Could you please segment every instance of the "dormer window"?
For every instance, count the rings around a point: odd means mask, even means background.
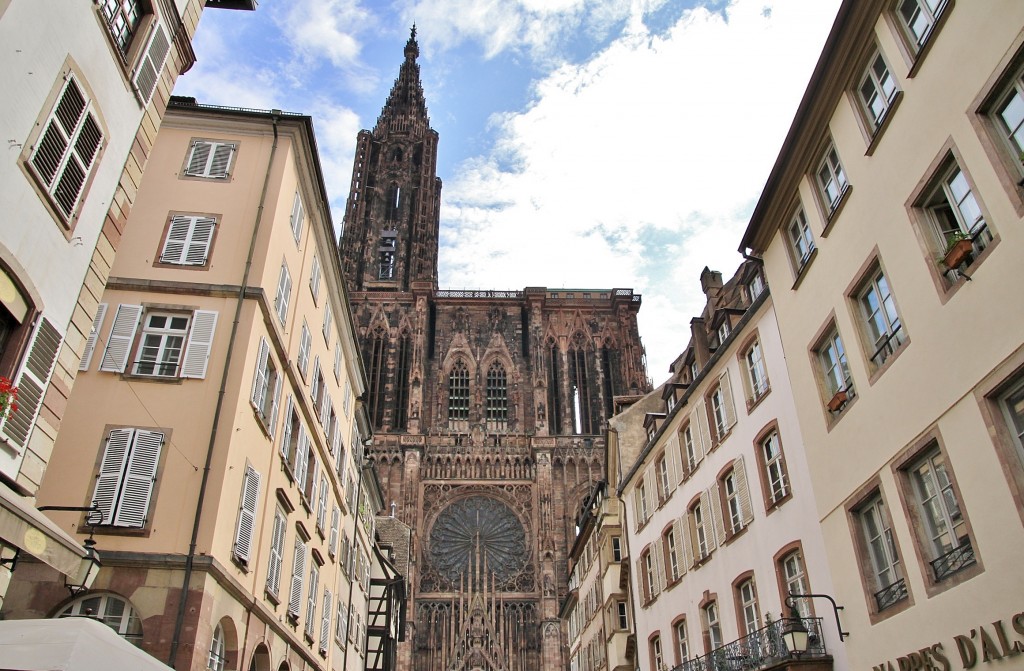
[[[729,335],[730,331],[729,325],[728,321],[724,321],[718,328],[717,333],[719,342],[719,346],[720,345],[725,342]]]

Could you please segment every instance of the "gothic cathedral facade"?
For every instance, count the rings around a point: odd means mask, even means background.
[[[367,456],[375,463],[390,511],[413,529],[407,637],[398,654],[402,671],[533,671],[566,667],[558,609],[566,594],[566,559],[574,537],[578,507],[604,475],[604,432],[616,397],[650,391],[636,319],[641,299],[629,289],[555,290],[531,286],[522,291],[440,291],[437,280],[441,181],[436,175],[438,133],[431,128],[416,60],[419,54],[414,27],[397,78],[373,130],[359,133],[340,251],[369,384],[366,399],[376,434]]]

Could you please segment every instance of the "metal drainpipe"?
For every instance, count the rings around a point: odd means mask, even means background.
[[[184,574],[168,661],[168,665],[174,668],[182,630],[190,580],[192,574],[203,505],[208,484],[214,447],[225,395],[228,376],[242,309],[261,222],[273,164],[278,144],[278,110],[273,110],[272,117],[274,137],[254,225],[254,227],[238,297],[215,409],[196,508],[188,554],[186,558]]]
[[[363,460],[362,455],[367,447],[372,443],[372,439],[360,440],[363,449],[360,450],[360,457],[359,461],[356,465],[358,474],[355,506],[357,510],[353,511],[354,525],[353,542],[357,540],[360,520],[358,515],[359,501],[361,494]],[[347,601],[349,613],[348,627],[351,627],[351,602],[354,585],[354,581],[349,574],[349,584]],[[346,639],[343,646],[343,660],[342,669],[347,669],[347,659],[349,647],[348,642],[348,631],[346,631]]]

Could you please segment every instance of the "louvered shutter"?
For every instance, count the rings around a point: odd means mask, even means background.
[[[27,445],[44,400],[45,395],[62,342],[62,336],[53,323],[45,317],[40,317],[36,325],[29,349],[15,383],[18,389],[17,410],[9,412],[3,424],[3,431],[12,444],[22,448]]]
[[[186,265],[203,266],[207,262],[209,250],[216,224],[216,218],[190,215],[175,215],[171,219],[160,259],[163,263]]]
[[[650,465],[646,471],[644,479],[645,485],[644,490],[647,508],[647,519],[652,515],[657,505],[656,493],[659,479],[656,472],[654,465]]]
[[[697,401],[691,416],[691,427],[696,425],[698,430],[694,433],[695,447],[697,454],[697,462],[698,464],[711,449],[712,443],[707,414],[705,410],[705,403],[703,399]]]
[[[142,305],[120,304],[115,315],[104,353],[98,370],[109,372],[124,373],[143,310]]]
[[[281,571],[283,563],[283,554],[287,520],[279,508],[275,514],[272,531],[270,557],[268,563],[267,590],[274,595],[279,594]]]
[[[710,504],[711,518],[713,522],[713,526],[710,530],[715,541],[715,545],[720,545],[726,540],[726,532],[721,499],[721,489],[719,483],[715,482],[712,486],[701,495],[706,496]]]
[[[745,461],[742,455],[734,461],[734,474],[740,508],[742,526],[745,527],[751,522],[753,517],[751,501],[748,486],[748,482],[745,470]]]
[[[283,384],[283,375],[278,375],[275,382],[270,413],[269,417],[264,418],[270,438],[273,439],[275,434],[278,415],[279,403],[281,393]]]
[[[320,652],[326,652],[330,635],[330,624],[333,611],[333,600],[331,590],[325,589],[324,594],[321,621],[321,625],[319,647]]]
[[[213,155],[210,161],[209,172],[209,177],[222,178],[228,176],[228,169],[232,155],[235,149],[235,145],[228,143],[215,143],[213,149]]]
[[[319,484],[317,514],[317,527],[321,532],[325,531],[327,509],[328,487],[328,481],[326,476],[321,473]]]
[[[293,208],[291,213],[290,222],[294,238],[298,242],[301,237],[304,214],[304,210],[300,194],[297,190],[293,204]]]
[[[286,398],[283,428],[283,432],[279,450],[280,454],[286,463],[289,463],[290,454],[289,449],[292,437],[292,419],[293,396],[289,393]]]
[[[326,345],[330,348],[331,338],[331,333],[333,322],[333,315],[331,309],[330,304],[326,304],[325,309],[323,327],[323,333]]]
[[[91,363],[91,359],[98,341],[98,336],[103,324],[108,306],[106,303],[99,303],[90,332],[87,338],[82,358],[79,364],[78,371],[87,371]]]
[[[251,394],[251,401],[256,410],[262,413],[263,406],[269,382],[267,375],[267,364],[269,356],[269,344],[265,337],[261,337],[258,349],[256,365],[254,373],[253,386]]]
[[[259,496],[261,475],[247,463],[244,477],[240,509],[233,550],[235,557],[242,561],[247,563],[250,557],[255,523],[255,519]]]
[[[277,290],[277,294],[275,298],[275,310],[280,322],[284,323],[287,317],[291,286],[291,280],[290,273],[285,263],[282,263]]]
[[[722,395],[724,408],[726,429],[731,428],[737,422],[735,405],[729,372],[727,369],[722,375],[720,379],[720,387]]]
[[[652,582],[652,596],[656,598],[663,589],[665,584],[664,549],[664,543],[662,538],[658,538],[653,544],[651,551],[651,555],[653,559],[654,573],[654,578]]]
[[[113,523],[113,512],[124,474],[129,452],[129,448],[134,434],[134,429],[112,429],[108,438],[100,465],[100,469],[93,495],[92,504],[98,507],[102,514],[101,524],[108,525]]]
[[[314,255],[311,265],[310,280],[310,289],[315,305],[318,300],[319,289],[321,277],[321,268],[318,256]]]
[[[332,557],[336,556],[340,522],[340,508],[335,504],[332,509],[328,551],[330,556]]]
[[[665,454],[669,469],[669,480],[671,485],[675,485],[682,480],[682,470],[678,431],[670,435],[666,443],[665,450]]]
[[[297,618],[301,607],[302,587],[303,576],[305,572],[305,545],[301,539],[296,537],[294,549],[293,563],[289,596],[288,611],[289,615]]]
[[[158,22],[154,27],[153,35],[144,57],[140,62],[133,77],[133,81],[138,93],[144,104],[148,104],[157,86],[163,66],[170,49],[170,42],[162,26]]]
[[[304,428],[300,424],[299,429],[299,437],[297,447],[298,452],[295,461],[295,477],[300,489],[304,486],[308,464],[308,453],[307,444],[309,440]]]
[[[158,466],[160,453],[164,438],[162,433],[136,429],[122,487],[113,522],[114,526],[120,526],[140,528],[145,526]]]
[[[313,402],[316,403],[320,391],[320,387],[323,382],[319,360],[319,356],[316,356],[314,360],[314,364],[310,387],[310,397]],[[319,413],[319,408],[313,408],[318,415]]]
[[[318,585],[319,571],[317,565],[314,560],[310,567],[309,586],[306,611],[305,616],[305,632],[311,639],[315,630],[315,614]]]
[[[680,576],[686,573],[689,563],[693,559],[687,555],[687,549],[689,540],[685,522],[685,513],[684,517],[676,518],[673,522],[673,528],[676,541],[674,553]]]
[[[681,525],[683,532],[683,549],[686,567],[694,567],[696,560],[700,555],[697,543],[696,529],[693,526],[695,522],[694,518],[690,512],[686,510],[680,519]]]
[[[181,374],[181,378],[205,378],[213,342],[218,315],[217,311],[208,311],[198,310],[193,315],[192,326],[187,345],[184,353]]]
[[[192,176],[203,176],[206,174],[211,152],[214,145],[209,142],[198,140],[193,143],[191,153],[186,170],[186,174]]]
[[[307,463],[307,480],[310,485],[310,489],[307,500],[308,504],[312,510],[318,499],[319,467],[319,463],[314,455],[311,460]],[[312,440],[306,440],[310,447],[310,452],[312,449]]]
[[[643,525],[645,521],[643,513],[643,499],[641,489],[640,487],[636,487],[633,491],[633,499],[636,522],[636,528],[638,529]]]
[[[311,335],[304,319],[300,333],[299,349],[297,357],[297,366],[304,379],[308,369],[308,364],[309,350],[311,342]]]

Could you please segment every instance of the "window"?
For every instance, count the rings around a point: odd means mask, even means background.
[[[338,598],[338,610],[336,619],[335,634],[335,639],[340,645],[348,636],[348,605],[342,598]]]
[[[329,397],[319,360],[319,355],[314,360],[314,364],[310,388],[310,397],[313,403],[314,413],[322,425],[324,422],[324,411],[325,404],[329,402]]]
[[[870,359],[874,366],[880,366],[902,345],[906,338],[886,276],[880,268],[875,267],[859,290],[856,297],[868,342]]]
[[[682,564],[683,564],[681,552],[682,546],[679,532],[678,523],[677,523],[665,530],[662,536],[662,545],[664,553],[663,562],[666,568],[666,576],[669,583],[674,583],[682,576]]]
[[[69,68],[64,74],[54,107],[40,125],[43,130],[36,139],[28,141],[32,149],[27,164],[66,225],[73,218],[104,145],[104,132],[97,113],[87,89]]]
[[[196,215],[173,215],[169,221],[158,263],[193,266],[206,266],[217,221],[215,217]]]
[[[659,586],[657,570],[657,554],[651,552],[650,547],[641,554],[641,564],[643,571],[643,576],[644,602],[648,603],[654,599],[659,594]]]
[[[1024,70],[1015,75],[1006,90],[996,102],[991,113],[999,130],[999,134],[1010,154],[1012,162],[1018,169],[1017,177],[1020,177],[1020,169],[1024,158]]]
[[[789,594],[811,594],[801,550],[797,549],[784,555],[779,561],[779,573],[783,583],[783,601]],[[812,616],[809,599],[793,599],[798,613],[804,618]]]
[[[787,227],[787,234],[791,256],[798,274],[806,266],[815,250],[814,238],[809,228],[805,213],[802,208],[797,210]]]
[[[618,630],[629,631],[629,622],[627,604],[625,601],[619,600],[615,602],[616,614],[616,624]]]
[[[170,41],[162,26],[158,24],[153,29],[149,42],[141,58],[137,63],[132,79],[136,94],[143,104],[148,104],[157,87],[163,67],[170,50]]]
[[[469,417],[470,392],[469,385],[469,372],[464,361],[460,360],[456,361],[449,373],[448,380],[449,385],[448,396],[448,420],[453,421],[467,421]]]
[[[299,242],[302,238],[302,225],[306,218],[306,212],[302,205],[302,197],[297,190],[295,193],[295,199],[292,203],[292,213],[288,220],[291,225],[292,231],[292,235],[295,239],[295,244],[299,244]]]
[[[760,618],[758,607],[756,590],[753,578],[749,578],[742,581],[736,588],[736,596],[740,607],[741,621],[742,628],[741,632],[744,637],[752,634],[760,628],[759,622]]]
[[[706,434],[707,421],[702,409],[698,407],[691,412],[690,421],[683,424],[680,433],[680,454],[683,465],[684,477],[689,477],[703,459],[705,451],[701,432],[696,428],[702,424]]]
[[[728,321],[724,321],[717,329],[717,333],[719,345],[722,345],[727,339],[730,333],[730,327]]]
[[[486,417],[489,430],[500,430],[506,427],[508,416],[508,398],[507,377],[505,368],[500,362],[494,361],[488,369],[486,383]]]
[[[111,429],[102,457],[92,500],[102,513],[102,524],[116,527],[143,528],[147,523],[150,503],[156,481],[156,476],[165,435],[161,432],[133,428]]]
[[[102,0],[100,4],[101,11],[114,42],[123,55],[127,55],[130,44],[139,27],[145,11],[139,0]]]
[[[89,594],[78,598],[63,608],[55,617],[61,618],[65,617],[86,616],[100,621],[114,630],[117,634],[136,645],[141,645],[142,639],[142,628],[141,621],[133,606],[123,598],[112,594]]]
[[[709,407],[711,414],[712,425],[715,429],[715,440],[719,443],[726,437],[736,421],[736,416],[729,374],[726,370],[719,378],[719,383],[711,392],[709,396]]]
[[[689,650],[685,617],[673,624],[673,631],[677,649],[677,665],[681,665],[688,661],[689,657]]]
[[[390,280],[394,279],[396,256],[396,238],[393,232],[385,232],[384,236],[381,238],[378,253],[378,279],[383,280]]]
[[[298,618],[301,605],[301,598],[303,586],[303,576],[305,572],[306,546],[302,538],[297,535],[295,540],[288,608],[288,616],[294,622]]]
[[[214,631],[208,656],[207,667],[208,671],[224,671],[226,660],[226,649],[224,632],[222,626],[218,623]]]
[[[898,554],[885,505],[881,495],[876,493],[860,506],[856,513],[870,563],[873,580],[872,590],[877,613],[907,598],[908,594]]]
[[[271,538],[271,543],[266,584],[266,591],[276,599],[279,593],[281,574],[283,563],[287,522],[287,515],[281,507],[277,506],[274,517]]]
[[[299,348],[296,359],[296,364],[301,376],[305,379],[308,370],[311,341],[311,333],[305,320],[304,319],[300,332]]]
[[[229,175],[229,169],[236,150],[237,144],[228,142],[204,140],[193,140],[187,160],[184,172],[186,176],[216,179],[226,179]]]
[[[715,546],[715,537],[711,519],[710,504],[710,499],[707,492],[702,492],[697,501],[692,504],[689,510],[689,517],[688,522],[690,526],[689,530],[692,544],[692,554],[696,563],[700,563],[710,555]]]
[[[767,393],[769,387],[766,369],[759,341],[755,340],[743,355],[747,376],[748,400],[751,405]]]
[[[637,521],[638,527],[644,525],[649,518],[652,506],[651,494],[649,486],[645,479],[640,479],[634,491],[635,508],[637,515]]]
[[[1002,408],[1006,422],[1014,439],[1014,445],[1020,458],[1024,461],[1024,379],[1018,381],[1002,398],[1000,404]]]
[[[181,314],[149,313],[145,316],[140,345],[132,372],[134,374],[161,377],[176,377],[190,320],[189,315]]]
[[[899,89],[881,53],[876,51],[864,73],[857,90],[859,102],[870,124],[870,129],[873,133],[878,130],[894,102]]]
[[[323,323],[322,326],[322,331],[326,346],[330,348],[333,322],[333,315],[329,304],[325,306]]]
[[[317,303],[319,295],[319,290],[322,272],[318,256],[314,255],[311,265],[310,278],[309,284],[314,303],[315,305]]]
[[[611,536],[612,553],[612,557],[614,562],[622,562],[622,555],[621,536]]]
[[[912,47],[916,53],[928,40],[936,24],[946,7],[947,0],[901,0],[897,6],[897,15],[903,28],[907,34],[907,38],[912,42]]]
[[[656,462],[657,479],[659,492],[659,499],[662,503],[668,499],[672,491],[672,482],[670,476],[668,460],[664,454]]]
[[[706,654],[722,646],[723,641],[717,601],[711,601],[702,607],[701,612],[706,639]]]
[[[655,671],[664,671],[666,668],[664,664],[663,653],[660,636],[656,635],[650,639],[650,644],[652,667]]]
[[[340,383],[342,370],[342,349],[339,345],[335,351],[333,370],[336,382]],[[343,402],[343,406],[347,407],[347,402]]]
[[[720,476],[718,483],[718,494],[720,503],[725,514],[724,520],[726,539],[730,538],[738,533],[752,521],[752,513],[745,469],[744,458],[741,456],[732,462],[731,466]]]
[[[288,311],[292,281],[286,262],[282,262],[274,304],[277,316],[282,325],[285,323]]]
[[[756,272],[750,280],[747,285],[749,300],[752,302],[756,300],[761,294],[765,288],[764,280],[760,272]]]
[[[782,502],[790,493],[787,469],[778,432],[773,430],[758,442],[758,458],[763,476],[762,481],[766,499],[766,507],[770,508]]]
[[[283,380],[283,376],[279,372],[270,354],[270,345],[266,338],[261,337],[257,353],[257,358],[251,395],[251,403],[271,438],[273,437],[276,429],[277,412]]]
[[[818,168],[816,176],[819,189],[830,215],[836,210],[842,197],[848,188],[848,181],[834,146],[830,143]]]
[[[963,569],[976,563],[975,551],[968,533],[967,522],[959,504],[952,476],[944,454],[936,446],[907,467],[915,505],[919,513],[915,520],[925,556],[929,561],[935,582],[941,582]]]
[[[52,373],[64,338],[50,320],[38,315],[27,351],[21,363],[21,369],[16,378],[16,385],[19,390],[17,410],[9,412],[0,426],[9,443],[9,447],[25,447],[30,440],[49,385]],[[28,322],[28,311],[23,318]]]
[[[323,602],[319,643],[319,651],[322,656],[326,656],[330,635],[330,625],[332,613],[333,598],[330,589],[324,589]]]
[[[341,510],[337,504],[333,504],[332,508],[330,534],[329,538],[328,551],[330,557],[336,557],[338,540],[340,528],[340,518]],[[326,485],[323,486],[326,490]]]
[[[822,377],[828,409],[832,412],[838,412],[854,394],[853,384],[848,366],[844,347],[837,330],[833,327],[816,348],[815,352]]]
[[[946,269],[946,279],[955,282],[961,269],[972,265],[977,258],[993,239],[993,235],[986,221],[984,214],[965,173],[953,158],[949,156],[944,168],[940,171],[920,205],[927,218],[931,242],[936,255],[940,257]]]
[[[244,565],[248,563],[251,553],[253,536],[255,531],[255,523],[260,491],[261,475],[247,463],[243,478],[241,501],[232,553],[235,559]]]

